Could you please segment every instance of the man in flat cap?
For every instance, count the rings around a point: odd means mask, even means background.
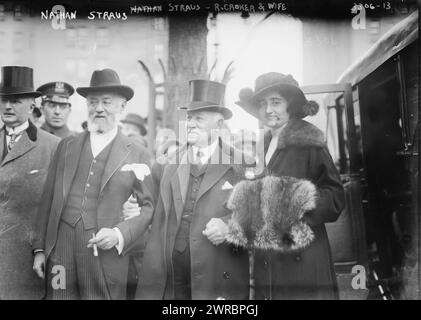
[[[32,263],[33,259],[31,247],[34,232],[33,227],[41,197],[42,189],[46,179],[49,164],[60,140],[56,137],[38,129],[30,120],[35,104],[35,98],[42,95],[33,89],[33,70],[27,67],[13,66],[5,66],[1,68],[0,91],[0,113],[1,119],[4,124],[0,129],[0,300],[9,299],[41,299],[44,295],[44,286],[43,281],[37,278],[32,269]]]
[[[225,237],[228,230],[227,223],[232,214],[224,205],[233,187],[243,176],[242,172],[244,159],[242,154],[226,145],[221,141],[221,131],[224,127],[224,121],[232,116],[231,111],[223,105],[225,86],[221,83],[203,80],[192,80],[190,84],[191,100],[187,108],[186,128],[187,134],[187,144],[181,147],[166,164],[162,164],[157,160],[152,169],[154,189],[159,191],[149,237],[145,250],[136,297],[138,299],[210,299],[248,299],[248,252],[225,243]],[[238,165],[234,159],[240,159]]]
[[[93,72],[89,87],[77,88],[77,92],[87,100],[89,131],[63,139],[59,145],[49,172],[38,219],[37,238],[33,246],[36,256],[34,260],[34,268],[41,278],[45,275],[47,282],[47,299],[125,299],[129,258],[127,254],[147,228],[150,223],[153,207],[153,200],[148,188],[149,158],[147,151],[134,140],[123,135],[118,129],[119,118],[124,112],[127,101],[133,97],[134,93],[130,87],[121,84],[119,77],[114,70],[106,69]],[[137,202],[136,206],[142,206],[141,214],[126,220],[123,205],[131,198],[135,198]]]
[[[42,99],[41,106],[45,121],[41,127],[44,130],[63,139],[71,135],[76,135],[68,128],[67,123],[71,110],[71,104],[69,98],[74,92],[74,88],[69,84],[65,82],[50,82],[41,86],[36,90],[42,93]]]
[[[136,139],[143,145],[147,148],[147,141],[145,137],[147,133],[147,130],[145,126],[145,119],[144,119],[139,115],[135,113],[128,113],[125,118],[121,120],[122,126],[122,133],[126,135],[127,136],[132,137]]]

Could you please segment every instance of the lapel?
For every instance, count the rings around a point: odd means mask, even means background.
[[[162,179],[161,177],[160,186],[160,196],[162,200],[166,216],[168,217],[170,211],[171,203],[171,180],[174,176],[176,172],[177,166],[175,165],[166,165],[163,170]]]
[[[3,156],[5,141],[5,132],[4,127],[0,129],[0,160],[2,160],[1,157]]]
[[[226,147],[220,142],[214,153],[211,155],[210,162],[207,167],[205,174],[199,189],[197,197],[196,202],[210,189],[219,181],[232,166],[231,164],[223,164],[228,162],[226,160],[232,160],[231,157],[229,148]]]
[[[83,145],[89,134],[87,131],[86,131],[72,139],[67,142],[65,150],[64,163],[63,191],[63,196],[66,200],[66,196],[70,189],[74,176],[76,172],[80,157],[82,151]]]
[[[100,195],[102,192],[106,185],[111,178],[114,173],[118,170],[121,165],[127,158],[131,151],[129,147],[131,143],[119,130],[117,135],[112,143],[112,145],[108,159],[106,165],[104,169],[104,173],[102,177],[101,182]]]
[[[188,153],[186,152],[181,156],[181,160],[176,170],[175,174],[172,175],[170,182],[173,195],[175,209],[177,218],[177,222],[179,222],[184,206],[187,194],[188,187],[190,175],[190,165],[188,161]]]
[[[28,136],[27,132],[25,131],[22,135],[21,137],[16,143],[12,149],[6,156],[3,160],[1,164],[1,166],[3,166],[8,163],[20,157],[28,152],[33,149],[37,145],[36,141],[31,141]]]
[[[202,182],[199,189],[197,197],[196,202],[197,203],[201,197],[219,181],[232,166],[231,165],[221,164],[209,164],[207,168]]]

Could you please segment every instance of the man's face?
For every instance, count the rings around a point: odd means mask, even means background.
[[[289,114],[287,111],[288,104],[287,100],[276,91],[270,91],[260,97],[259,104],[259,117],[263,124],[272,129],[278,128],[285,124],[289,119]]]
[[[93,132],[104,133],[108,132],[117,127],[120,118],[123,114],[126,103],[125,99],[117,94],[112,93],[100,92],[88,94],[87,99],[89,124],[88,125],[89,130]]]
[[[122,123],[122,133],[127,136],[129,137],[137,135],[141,135],[140,130],[137,126],[131,123]]]
[[[4,124],[12,128],[13,128],[23,123],[29,119],[32,113],[35,104],[34,97],[16,96],[2,96],[0,99],[0,112],[1,118]]]
[[[47,101],[43,103],[43,113],[47,124],[53,128],[58,129],[66,125],[71,110],[70,108],[70,104],[66,103],[59,103]]]
[[[220,113],[216,112],[206,111],[191,111],[187,113],[186,121],[187,137],[187,142],[192,145],[196,145],[200,147],[205,147],[209,145],[217,136],[217,130],[221,129],[224,121],[223,117]]]

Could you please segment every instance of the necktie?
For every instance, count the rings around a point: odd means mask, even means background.
[[[16,142],[16,139],[23,133],[22,132],[15,134],[16,133],[8,134],[8,135],[10,138],[10,140],[7,147],[8,147],[8,151],[12,151],[11,150]]]

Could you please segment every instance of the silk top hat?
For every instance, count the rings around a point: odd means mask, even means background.
[[[178,110],[193,111],[211,111],[218,112],[222,113],[225,119],[228,119],[232,117],[232,111],[224,106],[223,107],[224,101],[225,89],[225,85],[221,83],[207,80],[192,80],[189,82],[190,90],[190,100],[189,104],[185,107],[179,107]]]
[[[41,86],[36,90],[42,93],[42,99],[43,103],[48,101],[49,102],[53,102],[63,104],[70,104],[69,98],[74,92],[74,88],[69,84],[65,82],[50,82]]]
[[[105,69],[101,70],[95,70],[92,75],[89,87],[80,87],[75,90],[82,96],[85,97],[91,92],[100,92],[104,91],[117,93],[123,96],[128,101],[133,97],[134,93],[133,89],[127,86],[121,84],[120,79],[118,75],[114,70],[110,69]]]
[[[0,96],[21,95],[25,95],[35,97],[41,96],[40,92],[34,90],[33,81],[33,69],[28,67],[18,66],[1,66],[0,91]]]
[[[132,124],[136,126],[140,129],[140,133],[142,136],[146,135],[147,131],[145,127],[145,120],[139,115],[134,113],[130,113],[126,115],[125,119],[121,120],[122,123],[128,123]]]
[[[255,86],[254,91],[250,88],[244,88],[240,90],[239,96],[240,100],[235,103],[252,115],[258,118],[259,116],[259,100],[263,94],[275,89],[288,100],[289,100],[288,111],[291,117],[298,118],[303,118],[308,115],[313,115],[317,113],[318,109],[318,104],[314,101],[308,101],[299,86],[297,81],[290,75],[285,75],[281,73],[274,72],[266,73],[258,77],[255,81]]]

